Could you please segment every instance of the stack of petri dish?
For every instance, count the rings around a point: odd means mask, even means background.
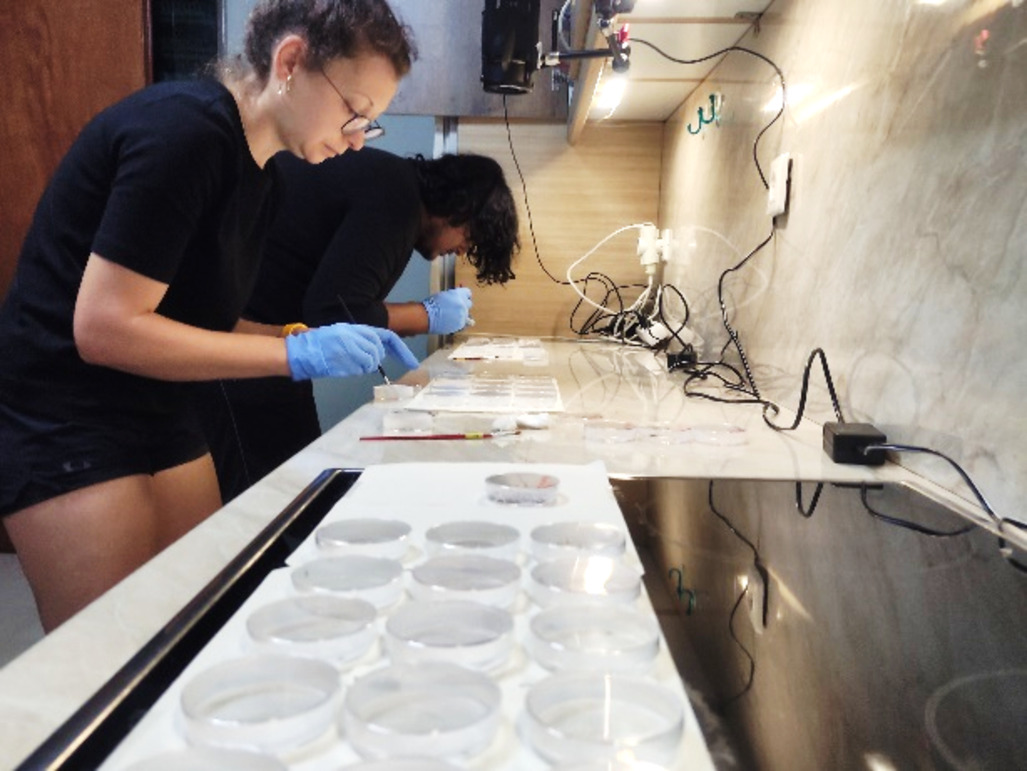
[[[549,670],[571,670],[600,671],[641,674],[650,670],[659,650],[659,626],[654,618],[633,606],[588,603],[574,606],[558,605],[541,611],[531,618],[527,648],[533,659]]]
[[[497,684],[488,676],[448,662],[422,662],[414,665],[394,664],[371,672],[357,679],[347,691],[340,714],[340,734],[346,736],[358,754],[366,758],[425,756],[457,761],[473,757],[483,752],[494,739],[500,723],[501,692]]]
[[[392,661],[398,663],[415,664],[422,661],[446,661],[482,671],[494,670],[506,663],[513,648],[513,617],[505,609],[466,600],[445,600],[441,601],[415,601],[402,606],[390,615],[386,622],[386,648]]]
[[[488,521],[464,520],[444,523],[429,528],[425,535],[425,543],[426,553],[430,556],[445,554],[474,554],[509,560],[514,560],[518,556],[520,547],[520,532],[512,526]]]
[[[531,686],[525,698],[525,732],[534,749],[551,763],[618,760],[629,756],[633,760],[659,764],[672,762],[683,734],[684,718],[683,705],[678,695],[660,684],[644,678],[600,672],[557,673]]]
[[[222,662],[195,675],[183,688],[180,701],[185,721],[187,738],[191,744],[277,753],[294,750],[319,737],[331,726],[341,688],[339,671],[329,663],[305,658],[276,655],[256,655]]]
[[[349,555],[336,557],[325,557],[309,561],[295,568],[290,575],[295,588],[303,592],[325,594],[366,600],[380,610],[397,602],[403,594],[403,566],[398,560],[360,555]]]
[[[362,599],[311,594],[288,598],[270,603],[258,609],[247,618],[246,625],[248,634],[259,650],[328,660],[340,667],[354,662],[367,654],[377,639],[377,632],[374,625],[377,613],[375,606]]]
[[[533,529],[530,534],[531,554],[540,562],[562,557],[571,556],[593,555],[617,558],[624,554],[626,547],[626,537],[623,529],[609,523],[582,521],[567,521],[542,525]]]
[[[315,541],[319,549],[327,555],[360,555],[400,560],[405,556],[409,547],[408,538],[412,526],[399,520],[367,518],[354,518],[336,521],[319,527],[315,533]]]
[[[496,503],[523,506],[532,506],[553,505],[558,501],[559,479],[551,475],[526,472],[511,472],[509,473],[493,475],[486,478],[486,492],[488,499]]]
[[[633,603],[641,594],[641,575],[618,560],[599,556],[583,556],[579,557],[563,557],[538,563],[530,572],[527,588],[529,596],[542,608],[558,604],[574,604],[582,602],[605,603]]]
[[[443,599],[457,599],[470,600],[509,609],[514,603],[520,591],[521,568],[512,561],[471,554],[455,554],[432,557],[410,571],[409,593],[416,600]]]

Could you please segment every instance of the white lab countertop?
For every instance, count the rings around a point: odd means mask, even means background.
[[[916,483],[914,476],[892,464],[878,469],[834,464],[823,452],[820,425],[805,421],[795,431],[780,433],[765,427],[758,404],[722,404],[683,396],[681,376],[664,372],[663,360],[646,351],[613,344],[547,340],[544,355],[530,362],[449,360],[445,351],[436,352],[416,371],[403,378],[404,383],[424,385],[434,378],[526,375],[556,378],[565,410],[552,414],[549,429],[525,429],[518,435],[492,439],[444,441],[360,441],[361,436],[382,435],[386,417],[400,406],[389,402],[365,405],[0,671],[0,765],[12,767],[36,748],[207,584],[255,536],[326,468],[363,468],[374,465],[412,462],[578,464],[602,461],[610,477],[644,478],[679,477],[857,482],[878,480]],[[489,430],[496,415],[437,412],[432,419],[432,430],[445,433]],[[616,421],[645,429],[631,441],[592,440],[596,421]],[[964,510],[979,522],[979,513],[955,496],[934,488],[928,492]],[[781,414],[777,422],[788,425],[794,416]]]

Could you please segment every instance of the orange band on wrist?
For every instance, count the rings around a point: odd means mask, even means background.
[[[280,332],[280,336],[282,338],[308,331],[309,328],[304,323],[291,323],[283,326]]]

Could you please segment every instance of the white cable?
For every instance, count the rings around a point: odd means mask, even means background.
[[[574,269],[588,258],[609,240],[618,235],[630,229],[640,229],[653,223],[646,222],[632,224],[621,227],[606,236],[581,257],[570,265],[566,272],[567,281],[570,286],[581,299],[584,302],[599,310],[609,313],[613,313],[609,309],[596,303],[587,297],[577,286],[571,274]],[[650,277],[650,286],[653,281]]]

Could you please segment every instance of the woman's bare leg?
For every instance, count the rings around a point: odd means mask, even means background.
[[[7,517],[5,523],[34,596],[44,630],[49,632],[156,554],[158,540],[157,513],[150,476],[134,475],[89,486],[31,506]]]
[[[153,477],[154,492],[158,510],[157,525],[157,543],[158,551],[165,548],[221,507],[221,498],[214,465],[210,453],[196,460],[161,472]]]

